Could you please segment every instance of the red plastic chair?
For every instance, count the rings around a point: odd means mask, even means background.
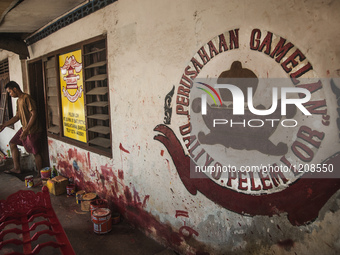
[[[22,254],[26,255],[31,254],[38,254],[44,247],[51,247],[59,249],[61,254],[72,255],[75,253],[68,239],[66,234],[59,221],[52,207],[48,188],[44,186],[41,192],[36,193],[29,190],[21,190],[11,195],[5,200],[0,200],[0,250],[6,247],[6,245],[14,244],[21,247],[23,252],[15,252],[7,253],[13,255]],[[40,237],[45,234],[49,235],[51,240],[40,243],[38,239],[45,239]],[[9,233],[11,237],[16,234],[17,238],[4,239]],[[17,226],[21,226],[21,228],[10,228],[11,224],[15,224]],[[32,250],[32,242],[38,243]],[[37,230],[42,227],[46,229],[41,230]]]

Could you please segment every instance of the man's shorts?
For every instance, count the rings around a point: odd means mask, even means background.
[[[25,150],[29,153],[31,153],[35,155],[39,153],[40,149],[40,145],[41,143],[40,139],[42,134],[40,133],[31,134],[27,135],[26,139],[24,140],[21,139],[20,136],[21,135],[23,131],[21,127],[20,129],[13,137],[10,141],[9,143],[15,144],[20,146],[24,146]]]

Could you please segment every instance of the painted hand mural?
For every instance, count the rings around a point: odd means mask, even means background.
[[[318,215],[319,211],[327,201],[340,187],[340,180],[328,175],[329,179],[305,178],[300,179],[283,191],[271,194],[257,196],[241,193],[221,186],[209,179],[202,173],[200,177],[190,178],[190,169],[196,165],[184,151],[180,142],[174,133],[168,126],[162,124],[157,126],[154,130],[161,133],[155,136],[154,139],[162,143],[167,149],[172,159],[180,178],[188,191],[193,195],[195,195],[200,192],[214,202],[227,209],[241,214],[250,216],[263,215],[271,216],[275,214],[288,213],[288,219],[294,225],[301,225],[309,222],[315,219]],[[337,153],[323,162],[325,164],[340,165],[340,153]]]
[[[159,132],[154,138],[167,148],[183,184],[191,195],[203,194],[206,198],[228,210],[251,217],[258,215],[269,216],[286,214],[292,225],[306,224],[316,219],[320,210],[330,198],[340,187],[340,177],[337,169],[340,163],[340,150],[332,141],[334,131],[338,132],[338,127],[334,130],[323,87],[328,82],[319,79],[311,64],[299,49],[285,39],[270,32],[257,29],[252,30],[246,43],[240,42],[239,29],[233,29],[217,36],[201,47],[192,58],[184,70],[178,86],[172,91],[170,96],[174,95],[174,100],[167,95],[166,102],[174,102],[176,121],[178,134],[173,130],[174,121],[170,121],[173,115],[168,115],[167,121],[155,127],[154,131]],[[272,78],[284,77],[286,84],[277,87],[281,92],[281,98],[275,96],[273,84],[258,83],[260,79]],[[223,175],[216,172],[199,171],[203,169],[226,166],[229,162],[234,166],[235,172],[228,172]],[[210,77],[217,79],[214,85],[201,81]],[[257,165],[257,172],[239,170],[247,164],[248,170]],[[295,92],[292,101],[281,91]],[[237,98],[230,88],[230,83],[241,96]],[[236,125],[214,125],[219,121],[223,124],[233,121]],[[263,126],[255,123],[265,123],[267,119],[271,120],[271,125]],[[291,126],[281,124],[288,119],[295,124]],[[267,166],[280,171],[264,171]],[[333,92],[338,97],[337,90],[332,84]],[[273,91],[272,96],[264,95],[269,91]],[[322,166],[322,171],[315,171],[318,166]],[[268,110],[268,114],[256,114]],[[235,115],[235,109],[242,113]],[[243,39],[247,38],[247,34],[243,34]],[[168,103],[166,109],[172,109]],[[248,79],[244,84],[243,78]]]

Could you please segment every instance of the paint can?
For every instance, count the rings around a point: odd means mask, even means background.
[[[83,195],[87,192],[85,190],[81,190],[77,192],[76,195],[76,202],[77,204],[81,204],[82,199]]]
[[[110,232],[112,229],[112,222],[111,213],[110,209],[106,208],[98,208],[93,211],[91,218],[91,219],[93,223],[93,229],[95,233],[100,234],[104,234]]]
[[[90,207],[91,215],[92,215],[94,210],[98,208],[106,208],[108,207],[108,203],[107,200],[103,199],[96,199],[90,202]]]
[[[67,192],[67,196],[74,196],[75,194],[76,187],[75,184],[68,184],[66,187]]]
[[[51,169],[48,167],[46,167],[40,170],[42,180],[43,179],[47,179],[51,177]]]
[[[117,211],[116,213],[113,213],[112,216],[112,224],[118,224],[120,221],[120,215]]]
[[[97,195],[94,193],[87,193],[82,196],[81,209],[83,211],[90,211],[90,202],[95,199]]]
[[[25,186],[28,188],[30,188],[34,186],[33,177],[33,175],[28,175],[30,176],[26,176],[25,179]]]

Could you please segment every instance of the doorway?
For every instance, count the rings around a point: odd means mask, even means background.
[[[41,146],[42,167],[50,167],[49,161],[48,142],[47,137],[46,122],[46,118],[44,90],[43,69],[42,64],[42,60],[37,61],[28,64],[28,74],[29,86],[30,94],[36,102],[37,106],[37,111],[39,119],[40,124],[43,130],[43,133],[41,142]],[[39,171],[41,169],[36,169]]]

